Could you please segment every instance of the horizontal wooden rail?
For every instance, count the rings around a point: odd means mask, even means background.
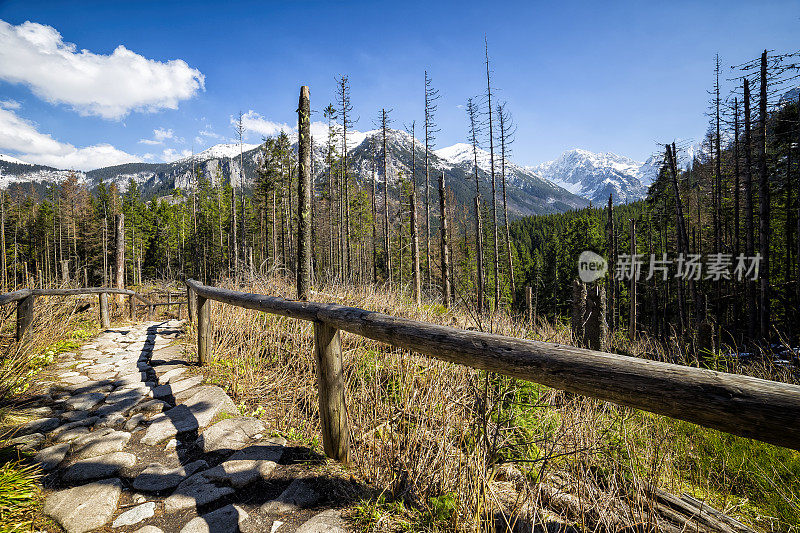
[[[201,300],[211,299],[241,307],[324,324],[337,330],[342,330],[439,359],[538,383],[551,387],[698,424],[707,427],[800,451],[800,386],[732,374],[549,343],[465,330],[397,317],[341,305],[297,301],[206,286],[192,280],[186,280],[187,287]],[[206,323],[204,343],[210,337]]]
[[[16,339],[20,342],[28,328],[33,321],[35,298],[41,296],[68,296],[97,294],[99,298],[100,316],[101,327],[106,328],[110,326],[110,316],[108,310],[108,294],[120,294],[129,296],[129,311],[132,319],[134,315],[134,308],[133,301],[138,300],[150,308],[150,315],[155,305],[168,305],[166,304],[155,304],[134,291],[125,289],[105,287],[89,287],[85,288],[55,289],[22,289],[8,293],[0,294],[0,306],[17,302]]]

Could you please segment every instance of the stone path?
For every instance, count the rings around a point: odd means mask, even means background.
[[[325,481],[291,459],[300,452],[280,437],[268,437],[262,421],[241,415],[233,401],[220,387],[203,384],[202,377],[191,373],[192,365],[182,360],[181,321],[150,322],[104,332],[76,353],[63,354],[55,364],[54,381],[41,383],[47,392],[36,397],[27,412],[39,417],[15,429],[13,442],[20,448],[35,452],[35,460],[46,474],[43,479],[46,495],[43,512],[69,533],[81,533],[95,530],[146,533],[170,532],[191,533],[200,532],[343,533],[347,528],[325,487]]]

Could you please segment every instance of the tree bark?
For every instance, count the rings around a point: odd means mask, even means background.
[[[125,241],[124,218],[124,214],[120,213],[115,215],[115,271],[114,280],[116,289],[125,289]],[[118,296],[117,299],[119,305],[123,304],[122,296]]]
[[[346,383],[343,374],[340,332],[324,322],[314,321],[315,354],[316,362],[320,418],[324,450],[327,456],[335,460],[345,463],[350,463],[349,426],[345,398]]]
[[[412,124],[411,176],[410,191],[410,216],[411,236],[412,258],[412,278],[414,301],[417,306],[421,306],[421,291],[419,241],[417,222],[416,178],[415,169],[415,148],[414,129]]]
[[[761,57],[759,120],[759,138],[758,151],[760,208],[759,213],[760,224],[759,229],[759,241],[761,258],[760,273],[760,313],[759,317],[760,335],[764,340],[770,336],[770,189],[768,179],[766,152],[767,136],[766,125],[767,103],[767,53],[765,49]]]
[[[302,86],[299,99],[298,116],[298,149],[299,161],[298,184],[298,235],[297,258],[297,295],[299,300],[308,300],[310,295],[311,247],[311,166],[310,98],[308,86]]]
[[[442,291],[443,305],[449,309],[451,302],[450,297],[451,287],[451,281],[449,275],[450,266],[449,261],[448,231],[448,220],[445,179],[445,172],[442,171],[439,181],[439,190],[441,218],[440,222],[441,244],[441,261]]]
[[[744,116],[745,138],[745,238],[745,252],[748,257],[753,257],[755,253],[754,214],[754,203],[752,191],[753,187],[752,181],[752,141],[751,126],[750,95],[749,80],[744,78]],[[758,321],[758,307],[756,295],[755,280],[746,279],[747,291],[748,315],[747,325],[748,337],[751,341],[755,338]]]

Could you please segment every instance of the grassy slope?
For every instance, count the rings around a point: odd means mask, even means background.
[[[424,358],[351,335],[342,336],[355,461],[350,470],[361,481],[384,490],[355,509],[354,515],[366,530],[392,523],[398,528],[467,530],[499,509],[542,521],[541,509],[552,505],[532,489],[517,490],[516,502],[506,506],[500,490],[513,491],[503,479],[509,463],[530,482],[561,483],[589,509],[566,518],[587,527],[653,524],[643,487],[651,483],[675,494],[689,493],[764,531],[797,531],[800,520],[800,454],[689,424]],[[205,369],[208,377],[226,388],[248,413],[261,417],[271,428],[319,448],[314,366],[311,354],[311,328],[307,323],[226,306],[215,307],[215,360]],[[474,326],[466,313],[451,313],[434,304],[415,310],[406,295],[380,293],[369,288],[324,287],[315,299],[339,302],[416,319],[465,327]],[[562,325],[540,324],[534,327],[503,317],[494,317],[491,330],[533,339],[570,343],[570,331]],[[291,296],[291,286],[274,279],[238,288],[252,292]],[[660,349],[647,339],[628,346],[620,337],[614,350],[657,358]],[[769,377],[768,367],[737,370]]]

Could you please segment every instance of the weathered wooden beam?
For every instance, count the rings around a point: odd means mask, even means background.
[[[34,318],[35,299],[35,295],[31,294],[17,302],[16,331],[16,339],[19,343],[23,338]]]
[[[10,293],[0,294],[0,305],[5,305],[11,303],[16,302],[25,298],[29,296],[33,293],[30,289],[21,289]]]
[[[342,370],[342,361],[341,344],[339,331],[323,322],[315,321],[314,326],[314,345],[316,360],[319,406],[324,451],[328,457],[347,464],[350,460],[349,428],[345,400],[345,382]]]
[[[110,321],[108,303],[108,294],[104,292],[99,294],[100,320],[102,328],[106,329],[110,327]]]
[[[192,280],[187,280],[198,295],[238,306],[305,320],[322,321],[335,328],[443,360],[538,383],[548,386],[687,421],[726,432],[800,450],[800,386],[738,375],[555,344],[464,330],[406,319],[339,305],[289,301],[277,298],[203,286]]]
[[[123,289],[119,289],[107,287],[88,287],[86,288],[62,289],[35,289],[31,292],[38,296],[63,296],[82,295],[106,293],[110,293],[126,295],[135,295],[134,291]]]
[[[198,347],[197,349],[198,363],[201,366],[209,360],[211,353],[211,313],[212,301],[202,296],[198,295],[196,299],[197,301],[197,329]]]

